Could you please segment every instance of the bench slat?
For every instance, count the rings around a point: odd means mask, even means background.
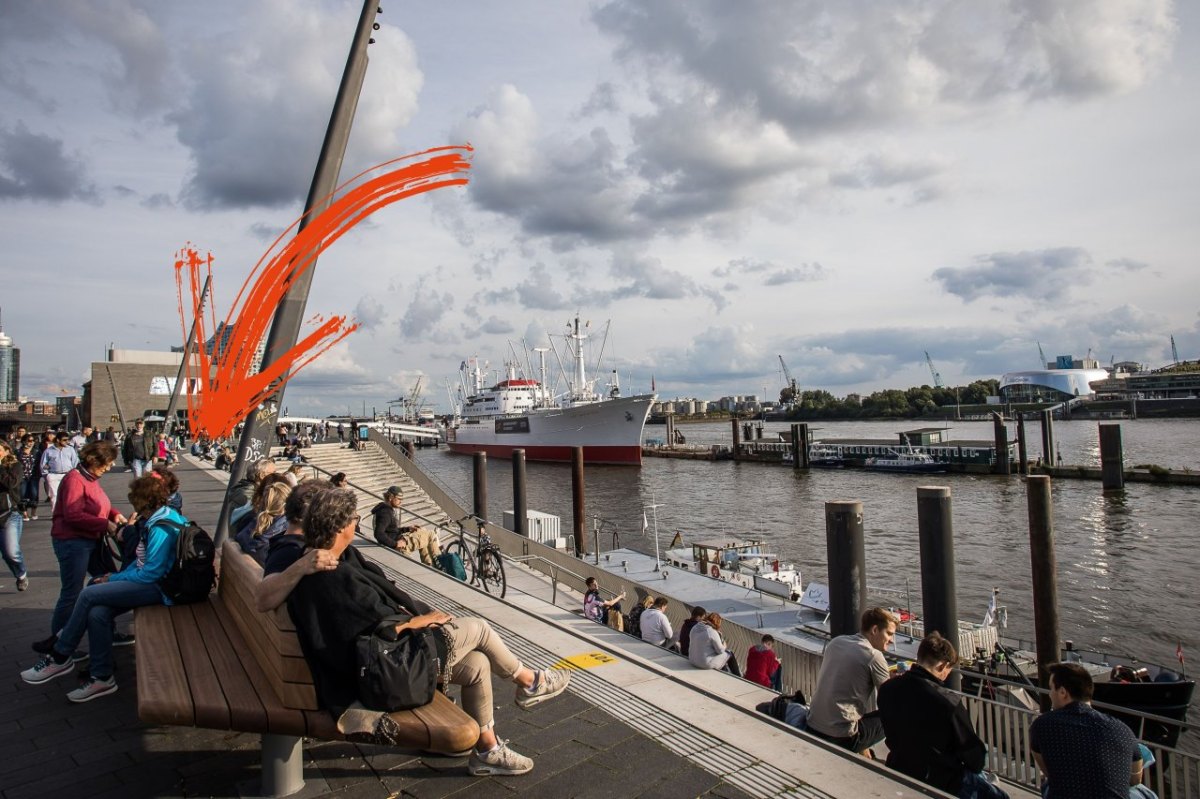
[[[137,667],[138,713],[140,719],[148,723],[191,726],[195,723],[194,708],[176,638],[170,611],[165,605],[138,608],[135,613],[135,655]]]
[[[215,606],[220,600],[215,596],[205,603],[198,603],[191,608],[197,626],[201,635],[206,643],[210,660],[228,704],[230,713],[230,729],[247,732],[263,732],[268,730],[267,714],[255,688],[242,665],[245,655],[239,653],[230,642],[218,617]],[[270,690],[264,686],[261,690]]]
[[[305,719],[301,711],[288,708],[281,703],[266,675],[249,649],[236,623],[231,616],[228,608],[223,603],[219,602],[213,605],[234,653],[244,653],[241,659],[241,665],[245,672],[245,678],[249,684],[260,688],[258,696],[266,713],[268,731],[278,734],[300,736],[304,735],[306,731]]]
[[[208,655],[206,642],[198,627],[191,606],[182,606],[171,613],[175,634],[194,707],[196,726],[214,729],[228,729],[230,725],[229,709],[224,692]]]

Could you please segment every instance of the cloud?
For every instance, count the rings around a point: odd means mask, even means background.
[[[528,277],[515,287],[515,298],[525,308],[545,310],[561,310],[571,306],[570,300],[555,289],[551,278],[545,265],[541,263],[535,263],[530,269]]]
[[[492,315],[476,326],[464,325],[465,335],[472,340],[484,335],[507,335],[515,332],[515,327],[508,321],[497,316]]]
[[[12,130],[0,128],[0,200],[30,200],[57,203],[73,200],[97,202],[96,188],[88,180],[85,166],[79,157],[65,154],[62,140],[29,131],[23,122],[18,122]]]
[[[1131,272],[1138,272],[1148,268],[1150,264],[1130,258],[1119,258],[1107,261],[1105,265],[1113,269]]]
[[[435,289],[428,288],[430,276],[423,276],[417,282],[410,294],[411,298],[407,307],[399,322],[400,331],[402,338],[401,345],[425,341],[441,344],[457,342],[457,337],[443,328],[442,323],[448,312],[453,309],[455,300],[450,292],[439,292]]]
[[[153,210],[167,208],[167,209],[176,207],[174,201],[166,194],[161,192],[152,194],[140,201],[140,205],[145,208]]]
[[[769,261],[764,261],[748,258],[731,259],[727,266],[714,269],[712,274],[717,277],[729,277],[737,275],[757,275],[766,273],[762,283],[767,286],[776,286],[796,282],[810,282],[824,280],[828,275],[820,263],[815,262],[794,267],[784,267]],[[725,286],[726,291],[732,286],[736,289],[736,284],[730,283]]]
[[[944,290],[970,302],[983,296],[1008,297],[1054,301],[1064,299],[1073,286],[1089,283],[1092,278],[1093,257],[1086,250],[1076,247],[1061,247],[1042,250],[1011,253],[1001,252],[977,256],[972,267],[942,267],[933,273],[932,278],[941,283]]]
[[[193,209],[239,208],[293,204],[305,197],[345,62],[345,39],[329,35],[334,19],[344,19],[349,6],[343,2],[328,8],[272,0],[246,8],[255,19],[217,37],[194,40],[181,54],[192,81],[180,106],[166,117],[176,127],[178,140],[191,152],[192,169],[183,191],[184,204]],[[398,155],[398,131],[413,117],[423,79],[411,41],[381,16],[382,29],[374,34],[370,65],[356,113],[343,177]],[[272,31],[268,37],[260,33],[265,27]]]
[[[648,375],[653,373],[659,382],[697,386],[727,386],[730,391],[745,387],[745,382],[772,370],[771,360],[775,357],[761,348],[761,338],[750,323],[740,325],[711,327],[698,334],[686,347],[661,349],[648,353],[644,360],[627,365],[622,371],[633,371]]]
[[[385,308],[373,294],[361,297],[355,308],[353,318],[360,325],[363,330],[370,331],[378,329],[387,318],[387,312]]]

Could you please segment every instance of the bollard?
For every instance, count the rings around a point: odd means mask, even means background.
[[[486,452],[473,452],[473,489],[474,515],[480,520],[488,519],[487,508],[487,457]]]
[[[1122,490],[1124,486],[1122,434],[1120,424],[1099,424],[1099,437],[1101,461],[1102,485],[1104,491],[1117,490]]]
[[[525,453],[524,449],[514,449],[512,453],[513,493],[514,532],[522,536],[527,536],[528,532],[526,482]]]
[[[1024,419],[1023,415],[1017,417],[1017,437],[1018,445],[1019,473],[1026,476],[1029,472],[1028,465],[1027,443]]]
[[[960,649],[956,589],[951,493],[948,486],[924,486],[917,488],[917,507],[919,534],[923,619],[926,634],[936,631],[953,644],[956,651]],[[960,683],[960,675],[955,670],[948,681],[949,687],[958,690]],[[967,658],[973,653],[963,653]]]
[[[405,441],[403,446],[406,455],[410,461],[415,459],[415,447],[414,442],[410,441]]]
[[[809,441],[808,425],[802,422],[799,426],[800,448],[799,452],[801,457],[803,468],[810,468]]]
[[[761,424],[755,428],[755,436],[757,440],[762,440],[764,432],[764,428]]]
[[[1007,476],[1011,473],[1006,429],[1003,416],[997,412],[993,412],[995,451],[996,455],[993,473]]]
[[[584,451],[582,446],[572,448],[572,487],[573,509],[573,531],[576,556],[580,556],[584,549],[585,515]]]
[[[802,460],[800,438],[800,424],[791,424],[791,450],[794,470],[802,468]]]
[[[826,502],[825,507],[830,608],[830,635],[835,636],[859,632],[861,616],[866,598],[865,548],[864,540],[862,502],[846,500]]]
[[[1055,447],[1053,424],[1053,417],[1051,411],[1041,411],[1041,426],[1043,459],[1043,463],[1047,466],[1055,466],[1055,461],[1054,457]]]
[[[1056,579],[1056,561],[1053,537],[1051,478],[1043,475],[1033,475],[1027,481],[1031,563],[1036,648],[1037,652],[1039,685],[1049,688],[1048,666],[1060,660],[1059,643],[1059,626]],[[1048,700],[1043,700],[1043,707],[1046,708]]]
[[[740,434],[739,421],[735,418],[731,419],[733,439],[733,460],[737,461],[740,456]]]

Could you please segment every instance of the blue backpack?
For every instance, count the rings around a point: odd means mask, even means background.
[[[447,574],[461,581],[466,581],[467,577],[463,562],[459,555],[455,553],[446,552],[439,555],[436,559],[436,564],[438,568]]]

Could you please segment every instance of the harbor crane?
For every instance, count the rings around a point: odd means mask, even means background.
[[[936,388],[944,388],[944,384],[941,375],[937,370],[928,352],[929,351],[924,351],[926,361],[934,382]]]
[[[797,389],[797,383],[787,367],[782,355],[778,355],[786,384],[780,393],[780,403],[786,405],[795,405],[800,403],[800,396]]]
[[[1171,335],[1170,338],[1171,349],[1173,364],[1179,364],[1179,359],[1177,347],[1173,335]]]
[[[1039,369],[1046,369],[1048,365],[1044,352],[1040,343],[1038,340],[1037,344],[1040,360]]]

